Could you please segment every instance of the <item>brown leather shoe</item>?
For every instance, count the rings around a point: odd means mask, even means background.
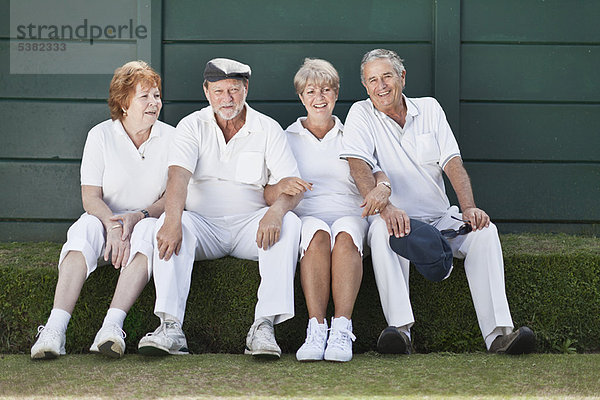
[[[515,355],[531,353],[535,351],[536,341],[534,332],[529,328],[525,326],[507,335],[498,336],[492,343],[488,351],[491,353]]]
[[[412,347],[411,342],[407,335],[394,326],[389,326],[383,330],[378,338],[377,345],[378,352],[384,354],[412,354]]]

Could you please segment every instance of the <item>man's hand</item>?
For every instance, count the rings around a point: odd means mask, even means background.
[[[259,248],[266,250],[277,242],[280,238],[283,215],[281,215],[272,209],[270,208],[259,222],[256,238],[256,242]]]
[[[381,218],[385,221],[390,235],[393,235],[398,238],[410,234],[410,220],[408,216],[405,211],[397,208],[390,203],[388,203],[386,207],[382,210],[380,214]]]
[[[126,240],[130,239],[133,230],[135,225],[143,218],[143,213],[139,212],[130,212],[122,214],[115,215],[110,218],[111,221],[119,222],[123,225],[121,240]]]
[[[391,190],[387,186],[381,185],[376,185],[365,197],[364,202],[359,206],[364,208],[362,215],[363,218],[367,216],[374,215],[384,210],[389,202],[389,198],[391,194]]]
[[[113,229],[109,229],[107,233],[104,256],[104,260],[108,262],[109,256],[112,252],[111,258],[111,262],[116,269],[126,266],[129,258],[130,248],[130,244],[129,239],[123,240],[121,239],[122,231],[122,227],[118,227]]]
[[[488,214],[484,211],[476,207],[471,207],[463,210],[462,214],[463,220],[466,220],[470,222],[473,230],[474,231],[489,227],[490,221]]]
[[[173,254],[178,255],[181,248],[182,240],[182,230],[181,221],[170,222],[166,218],[164,223],[157,233],[157,241],[159,253],[159,258],[168,261]]]

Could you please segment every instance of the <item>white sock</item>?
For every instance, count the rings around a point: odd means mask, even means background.
[[[164,322],[175,322],[181,324],[181,323],[178,318],[170,314],[161,312],[160,314],[159,312],[159,318],[161,319],[161,323]]]
[[[46,329],[50,329],[55,330],[63,334],[66,333],[67,327],[71,317],[71,314],[62,309],[54,308],[52,310],[45,326]]]
[[[404,327],[400,327],[399,330],[404,333],[405,333],[409,340],[411,339],[410,329],[408,329]]]
[[[275,317],[276,316],[266,316],[262,317],[256,318],[254,322],[256,322],[260,320],[269,320],[273,325]]]
[[[103,323],[103,327],[110,325],[116,325],[122,329],[124,321],[126,317],[127,313],[121,309],[115,308],[110,308],[107,312]]]
[[[507,335],[511,333],[512,329],[508,327],[496,327],[492,332],[485,337],[485,341],[486,347],[489,350],[490,347],[493,342],[498,336]]]

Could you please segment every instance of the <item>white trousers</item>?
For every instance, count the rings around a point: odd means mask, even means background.
[[[258,299],[255,309],[255,319],[263,317],[274,317],[274,324],[282,322],[294,316],[294,277],[297,260],[301,224],[299,218],[290,211],[284,216],[279,241],[267,250],[259,249],[256,243],[256,235],[259,223],[268,208],[266,207],[250,214],[220,217],[204,217],[194,212],[184,211],[182,217],[183,240],[179,254],[173,256],[167,261],[159,259],[157,246],[154,255],[154,277],[156,292],[155,314],[160,317],[165,313],[174,316],[183,324],[187,299],[189,293],[194,260],[216,259],[229,255],[239,258],[258,261],[261,280],[258,290]],[[156,233],[164,223],[164,213],[156,225]]]
[[[98,218],[85,212],[69,229],[67,233],[67,241],[63,246],[60,254],[59,263],[59,267],[69,251],[78,251],[82,253],[85,259],[87,270],[86,279],[97,267],[98,259],[103,256],[106,241],[105,236],[106,232],[102,223]],[[127,265],[131,262],[136,254],[139,253],[146,255],[148,262],[148,281],[152,275],[153,245],[154,229],[157,218],[146,218],[139,221],[135,226],[130,239],[130,254]]]
[[[448,240],[453,252],[454,257],[464,259],[464,266],[480,329],[484,339],[497,328],[506,328],[510,331],[514,328],[505,291],[503,255],[496,226],[490,222],[490,227]],[[413,325],[414,319],[409,296],[409,261],[399,256],[389,247],[389,234],[385,223],[380,216],[370,218],[370,225],[368,236],[375,277],[385,318],[388,325],[409,328]],[[451,219],[452,215],[458,218],[462,217],[456,206],[452,206],[444,217],[431,224],[440,230],[451,228],[457,229],[464,223]]]
[[[331,249],[333,249],[337,235],[342,232],[347,232],[351,237],[362,258],[366,234],[368,227],[367,219],[356,216],[347,216],[337,219],[331,223],[326,222],[321,219],[311,216],[300,217],[302,222],[300,249],[300,258],[303,257],[313,238],[316,233],[321,230],[329,234],[331,239]]]

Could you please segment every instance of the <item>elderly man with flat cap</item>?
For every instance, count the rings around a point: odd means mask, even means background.
[[[281,127],[272,119],[252,109],[246,102],[251,67],[234,60],[219,58],[208,61],[204,73],[204,92],[210,105],[183,118],[177,126],[170,150],[165,212],[157,224],[156,242],[154,259],[156,295],[155,313],[161,320],[160,327],[140,340],[138,348],[140,353],[148,355],[189,354],[182,327],[194,260],[216,259],[228,255],[245,259],[258,260],[261,279],[255,311],[255,319],[247,336],[245,354],[279,359],[281,351],[275,339],[273,326],[294,316],[293,281],[298,254],[300,221],[290,210],[296,206],[301,196],[280,195],[272,206],[267,207],[263,195],[265,185],[274,184],[286,177],[299,176],[297,165]]]
[[[488,351],[495,353],[517,354],[532,352],[535,346],[535,336],[527,326],[513,332],[513,324],[505,291],[503,257],[497,230],[483,210],[476,207],[469,178],[463,165],[458,146],[441,106],[434,98],[408,98],[403,93],[406,74],[402,61],[394,51],[376,48],[364,55],[361,65],[361,79],[370,99],[355,103],[349,111],[345,124],[343,152],[339,156],[348,159],[351,173],[366,203],[366,214],[380,214],[371,217],[368,235],[376,281],[384,314],[388,324],[378,339],[378,350],[383,353],[407,353],[411,351],[410,329],[414,322],[409,296],[409,261],[395,253],[390,246],[390,235],[401,237],[410,234],[410,218],[432,225],[445,235],[455,257],[465,259],[464,266],[480,328]],[[447,175],[457,195],[462,214],[456,206],[451,206],[445,190],[442,172]],[[381,170],[390,178],[391,188],[375,184],[373,171]]]

